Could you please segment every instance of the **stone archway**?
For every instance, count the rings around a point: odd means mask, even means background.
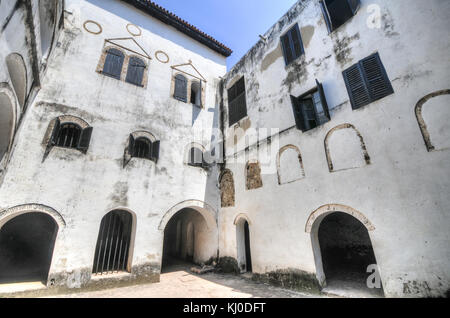
[[[339,288],[361,290],[376,295],[382,295],[382,291],[381,280],[378,281],[380,285],[378,289],[368,289],[367,280],[370,274],[367,274],[367,269],[377,265],[376,259],[369,233],[375,229],[373,225],[363,214],[356,210],[347,206],[336,204],[331,204],[322,207],[313,212],[310,216],[307,223],[305,231],[311,235],[311,239],[316,266],[316,275],[321,286],[329,288]]]
[[[207,263],[217,258],[218,242],[218,234],[216,216],[216,212],[208,205],[202,201],[192,200],[188,200],[176,205],[167,211],[160,223],[159,228],[163,233],[163,240],[161,265],[162,271],[170,271],[181,266],[185,266],[189,263],[200,264]]]
[[[0,283],[11,283],[32,282],[39,281],[46,284],[50,270],[56,240],[59,230],[65,226],[65,222],[59,213],[47,206],[29,204],[31,205],[23,205],[4,210],[0,212]]]

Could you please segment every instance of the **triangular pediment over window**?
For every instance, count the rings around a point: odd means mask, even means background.
[[[192,61],[190,61],[187,63],[176,65],[171,66],[172,69],[185,74],[193,77],[204,82],[207,82],[205,78],[203,76],[193,64]]]
[[[137,54],[143,57],[151,60],[152,59],[150,56],[142,46],[133,38],[129,37],[130,38],[118,38],[106,39],[105,42],[106,43],[112,44],[130,52]]]

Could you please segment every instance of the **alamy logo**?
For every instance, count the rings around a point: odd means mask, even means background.
[[[377,288],[378,289],[382,288],[381,283],[381,278],[379,274],[378,266],[376,264],[372,264],[368,266],[366,271],[367,273],[371,273],[367,279],[366,283],[368,288],[371,289]]]

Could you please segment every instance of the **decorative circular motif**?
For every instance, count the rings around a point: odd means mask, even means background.
[[[98,35],[98,34],[102,33],[102,28],[100,24],[96,22],[91,20],[88,20],[84,22],[83,27],[86,31],[92,34]],[[97,30],[94,29],[97,28]]]
[[[169,57],[165,52],[161,51],[157,51],[156,53],[155,51],[155,56],[158,61],[165,64],[169,62]]]
[[[141,29],[136,25],[132,24],[127,24],[126,28],[129,33],[134,36],[140,36],[142,33]]]

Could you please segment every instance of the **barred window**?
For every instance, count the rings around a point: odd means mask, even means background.
[[[140,137],[136,138],[130,133],[128,144],[128,146],[125,150],[124,161],[124,168],[128,164],[131,158],[136,158],[145,159],[153,161],[157,164],[159,157],[160,145],[160,141],[156,140],[153,141],[146,137]],[[151,133],[146,133],[149,135]]]

